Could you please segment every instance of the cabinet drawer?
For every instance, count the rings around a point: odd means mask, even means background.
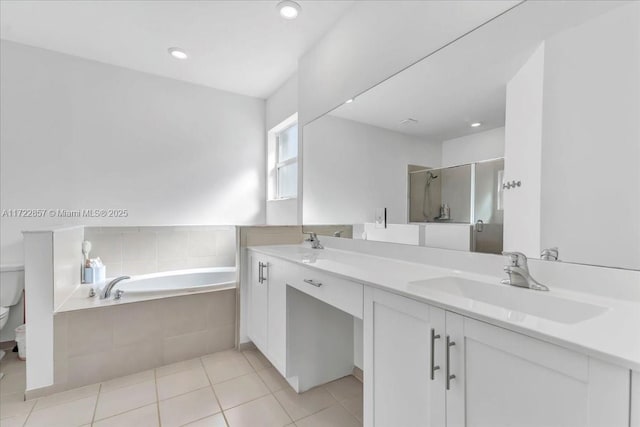
[[[312,269],[292,265],[292,274],[286,276],[286,284],[354,316],[361,319],[363,318],[363,285]]]

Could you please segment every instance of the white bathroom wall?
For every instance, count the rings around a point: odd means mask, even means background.
[[[559,246],[561,259],[582,263],[640,269],[640,2],[631,2],[545,41],[543,131],[542,135],[541,242],[543,247]]]
[[[288,118],[297,113],[298,109],[298,81],[297,74],[294,74],[278,89],[266,100],[266,122],[267,130],[272,129]],[[298,198],[292,198],[280,200],[266,200],[266,223],[270,225],[293,225],[299,223],[298,209],[299,203]],[[302,132],[299,128],[299,134]]]
[[[303,178],[304,195],[303,202],[304,224],[355,223],[373,222],[376,207],[387,207],[387,223],[407,223],[407,208],[408,164],[438,166],[441,158],[440,144],[427,142],[419,138],[332,116],[326,116],[305,127]]]
[[[442,142],[442,167],[472,163],[480,161],[502,157],[504,156],[505,133],[504,127],[501,127],[457,138],[446,140]]]
[[[422,1],[389,1],[357,2],[312,49],[305,53],[298,63],[301,123],[306,123],[321,115],[394,74],[518,3],[518,1]]]
[[[53,319],[54,297],[54,268],[53,259],[54,237],[52,231],[26,232],[24,236],[25,246],[25,300],[29,302],[26,306],[26,317],[29,323],[26,335],[26,346],[29,352],[27,361],[26,378],[26,391],[49,386],[54,383]]]
[[[297,73],[291,76],[288,80],[266,99],[265,113],[266,117],[266,130],[271,129],[283,121],[297,112],[298,106],[298,78]]]
[[[265,222],[265,100],[242,96],[5,41],[1,41],[0,184],[0,204],[3,209],[128,209],[127,218],[1,218],[1,263],[20,263],[23,258],[20,231],[26,229],[70,225],[253,224]]]
[[[505,251],[520,251],[531,257],[538,257],[540,252],[540,211],[541,147],[543,118],[542,114],[543,102],[543,87],[545,56],[545,48],[543,43],[508,83],[506,99],[505,154],[505,181],[521,181],[521,186],[504,191],[504,234],[503,247]]]

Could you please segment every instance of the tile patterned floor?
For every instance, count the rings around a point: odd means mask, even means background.
[[[301,394],[296,394],[262,354],[254,350],[240,352],[231,350],[165,366],[147,371],[25,402],[21,399],[24,388],[24,363],[17,360],[16,353],[7,353],[0,366],[6,377],[0,380],[0,427],[6,427],[156,427],[282,427],[287,426],[310,427],[362,427],[362,384],[353,377],[349,376]]]

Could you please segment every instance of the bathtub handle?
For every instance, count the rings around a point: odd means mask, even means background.
[[[122,296],[125,292],[125,291],[124,291],[120,289],[116,290],[114,298],[116,300],[120,300]]]

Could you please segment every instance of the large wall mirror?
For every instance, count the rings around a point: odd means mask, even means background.
[[[303,224],[353,224],[353,238],[357,238],[499,254],[503,250],[519,250],[536,259],[544,248],[558,247],[560,261],[640,270],[640,2],[581,1],[567,2],[524,2],[472,32],[305,126],[303,130]],[[386,226],[376,217],[386,208]]]

